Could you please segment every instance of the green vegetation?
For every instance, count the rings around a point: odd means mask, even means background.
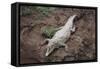
[[[21,6],[20,11],[20,15],[23,16],[30,15],[34,12],[35,12],[41,16],[48,16],[50,12],[51,12],[56,9],[52,7],[46,7],[34,6]]]
[[[37,8],[30,6],[21,6],[20,11],[20,15],[23,16],[29,15],[32,14],[32,11]]]
[[[46,37],[48,38],[52,38],[55,33],[56,32],[60,29],[58,28],[53,27],[47,26],[49,27],[44,27],[40,30],[42,30],[42,34]]]

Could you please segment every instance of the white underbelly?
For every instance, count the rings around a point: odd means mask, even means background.
[[[70,36],[70,31],[65,31],[61,30],[57,32],[56,33],[52,39],[55,39],[53,40],[64,42],[68,40]]]

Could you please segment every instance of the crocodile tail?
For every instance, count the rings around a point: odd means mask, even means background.
[[[68,20],[68,22],[73,22],[75,18],[77,15],[72,15],[74,16],[70,16]]]
[[[74,20],[77,15],[72,15],[74,16],[70,16],[66,24],[65,25],[65,26],[69,24],[72,24]]]

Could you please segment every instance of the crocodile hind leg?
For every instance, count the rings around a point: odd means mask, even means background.
[[[71,30],[71,32],[75,32],[76,30],[76,29],[75,25],[74,25]]]

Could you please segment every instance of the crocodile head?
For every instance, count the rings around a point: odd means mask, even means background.
[[[46,49],[46,53],[45,56],[48,56],[53,52],[57,45],[57,43],[51,40],[50,40],[47,45]]]

